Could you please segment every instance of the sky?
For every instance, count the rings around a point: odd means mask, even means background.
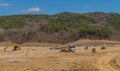
[[[81,13],[96,12],[111,12],[120,13],[120,0],[0,0],[0,15],[9,15],[24,14],[54,14],[62,12],[72,12]]]

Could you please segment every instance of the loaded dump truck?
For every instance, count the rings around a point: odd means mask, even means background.
[[[61,52],[75,52],[76,48],[76,46],[74,45],[70,45],[67,47],[63,47],[59,48],[61,49]]]

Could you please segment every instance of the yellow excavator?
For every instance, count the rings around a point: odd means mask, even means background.
[[[18,51],[22,48],[19,47],[21,46],[15,43],[10,42],[10,43],[7,44],[5,49],[3,50],[6,51],[7,51],[7,49],[11,48],[13,52],[14,51]]]

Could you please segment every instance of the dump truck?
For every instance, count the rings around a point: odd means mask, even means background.
[[[75,52],[76,46],[74,45],[70,45],[66,47],[62,47],[60,48],[61,52]]]

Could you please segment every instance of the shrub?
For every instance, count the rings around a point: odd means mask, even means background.
[[[0,27],[7,30],[7,29],[14,28],[19,28],[23,26],[25,24],[24,19],[23,17],[19,16],[2,16],[4,17],[0,17]]]
[[[106,49],[106,45],[102,45],[101,47],[101,51],[102,50]]]
[[[92,48],[92,53],[96,53],[96,49],[94,48]]]
[[[85,46],[85,48],[83,49],[88,50],[89,46]]]

